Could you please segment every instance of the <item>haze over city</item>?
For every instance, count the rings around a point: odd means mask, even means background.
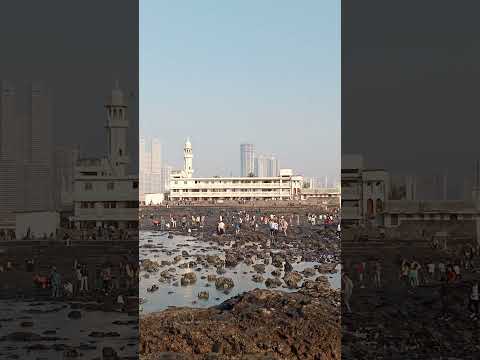
[[[327,177],[333,182],[339,179],[340,158],[340,3],[320,4],[314,1],[306,1],[301,8],[285,1],[244,2],[227,4],[217,1],[191,2],[187,4],[148,0],[140,3],[140,136],[158,138],[162,144],[162,161],[176,168],[181,168],[183,161],[183,144],[189,136],[193,147],[195,176],[240,175],[240,143],[254,143],[256,152],[263,154],[275,154],[281,167],[291,168],[304,176]]]

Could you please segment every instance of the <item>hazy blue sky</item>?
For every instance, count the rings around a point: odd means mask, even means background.
[[[257,152],[277,154],[281,167],[288,167],[306,176],[320,176],[339,177],[340,159],[340,1],[303,0],[299,2],[280,0],[260,0],[224,1],[219,0],[183,1],[141,0],[140,6],[140,135],[158,137],[163,145],[163,157],[166,162],[176,167],[182,166],[183,142],[189,135],[193,146],[196,175],[239,175],[240,161],[239,146],[243,141],[255,144]]]

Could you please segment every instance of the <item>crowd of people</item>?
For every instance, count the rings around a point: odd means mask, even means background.
[[[349,264],[348,268],[343,268],[342,275],[343,303],[348,313],[352,311],[351,301],[354,294],[354,288],[363,289],[367,288],[370,292],[387,287],[402,287],[413,295],[418,287],[426,287],[434,289],[442,305],[442,318],[448,318],[448,296],[451,291],[468,288],[467,295],[465,302],[472,318],[479,318],[479,300],[477,266],[480,262],[480,246],[472,244],[460,245],[455,251],[446,252],[444,248],[432,247],[430,257],[398,258],[395,264],[382,264],[381,259],[362,260],[355,264]],[[392,265],[397,268],[397,276],[389,276],[386,282],[382,273],[383,265]]]
[[[137,263],[126,256],[122,260],[116,263],[108,262],[101,264],[92,264],[82,263],[75,259],[73,263],[71,272],[66,271],[62,273],[58,270],[57,266],[51,266],[49,271],[45,270],[45,266],[40,266],[34,258],[25,259],[25,268],[8,260],[5,266],[0,264],[0,273],[5,272],[18,272],[31,274],[32,284],[33,289],[49,290],[52,298],[76,298],[100,293],[106,295],[124,292],[131,292],[138,288],[139,267]],[[29,293],[28,289],[17,288],[17,293],[21,294],[22,292]]]

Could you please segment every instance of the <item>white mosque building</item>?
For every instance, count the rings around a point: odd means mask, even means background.
[[[85,158],[77,160],[74,182],[74,221],[77,228],[94,228],[109,226],[122,229],[138,227],[139,180],[137,175],[130,175],[128,172],[130,161],[128,149],[128,137],[129,121],[127,113],[128,106],[124,95],[117,82],[105,106],[106,112],[106,139],[108,152],[105,158]]]
[[[288,200],[299,199],[303,183],[303,176],[294,175],[292,169],[280,169],[280,176],[268,177],[193,177],[193,151],[190,139],[187,139],[184,148],[184,166],[182,170],[173,171],[171,177],[169,198],[173,201],[179,201],[183,200],[194,201],[231,200]]]

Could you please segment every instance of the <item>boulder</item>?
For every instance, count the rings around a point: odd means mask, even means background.
[[[282,285],[282,281],[276,278],[268,278],[265,282],[266,287],[269,288],[274,288],[278,287]]]
[[[219,290],[230,289],[234,287],[234,283],[232,279],[230,278],[224,277],[220,277],[216,279],[215,284],[216,288]]]
[[[194,272],[190,272],[182,275],[180,282],[182,286],[186,286],[194,284],[196,281],[197,280],[196,275]]]
[[[259,283],[262,283],[264,280],[263,276],[259,274],[254,274],[252,277],[252,281]]]
[[[293,271],[295,272],[290,272],[286,273],[283,279],[285,282],[288,288],[289,288],[293,289],[298,288],[298,284],[302,279],[302,275],[298,272],[297,272]]]

